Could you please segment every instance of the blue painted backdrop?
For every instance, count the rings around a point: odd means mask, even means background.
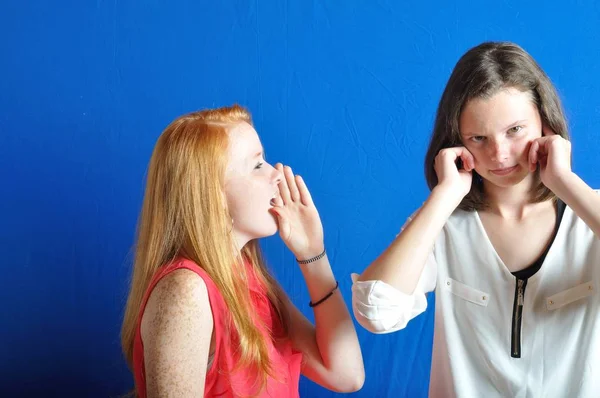
[[[4,1],[0,5],[0,396],[117,396],[132,387],[132,379],[121,356],[118,335],[130,266],[135,224],[142,197],[144,174],[154,143],[163,128],[176,116],[188,111],[238,102],[250,108],[270,160],[290,163],[307,181],[323,218],[330,257],[345,298],[350,301],[350,273],[360,271],[381,252],[428,193],[421,170],[437,102],[455,61],[469,48],[485,40],[514,40],[526,48],[540,62],[559,88],[572,126],[575,170],[590,184],[600,188],[598,161],[600,69],[600,4],[590,0],[567,6],[559,1],[544,1],[533,5],[511,0],[486,4],[459,2],[445,7],[424,2],[238,1]],[[426,397],[431,353],[433,314],[431,310],[415,319],[405,331],[379,337],[359,329],[367,373],[366,384],[357,397]],[[293,258],[276,237],[263,241],[267,256],[283,286],[305,313],[312,317],[304,284]],[[303,379],[300,392],[307,397],[329,397],[335,395]]]

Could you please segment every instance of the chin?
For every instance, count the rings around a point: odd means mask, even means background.
[[[249,233],[250,239],[251,240],[255,240],[265,238],[272,236],[273,236],[277,233],[277,229],[276,228],[272,231],[261,230],[259,231],[253,231],[250,235]]]
[[[274,227],[267,232],[266,231],[265,237],[271,236],[275,235],[278,231],[278,228],[276,224]]]
[[[263,228],[257,228],[257,234],[261,237],[267,237],[275,235],[278,231],[278,225],[274,217],[272,215],[270,220],[264,223],[260,223],[262,224],[259,226]]]
[[[278,231],[278,226],[274,218],[266,219],[259,220],[255,219],[251,221],[248,220],[251,225],[244,229],[244,235],[250,240],[252,240],[269,237],[275,235]]]

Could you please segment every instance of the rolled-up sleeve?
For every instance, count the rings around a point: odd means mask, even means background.
[[[355,318],[361,326],[373,333],[379,334],[390,333],[405,328],[408,322],[426,310],[427,306],[426,293],[434,290],[437,276],[437,265],[433,253],[431,253],[423,270],[413,294],[406,294],[386,283],[380,280],[358,281],[359,274],[350,275],[353,281],[352,290],[352,305]]]

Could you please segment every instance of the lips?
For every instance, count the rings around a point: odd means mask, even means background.
[[[505,168],[496,169],[494,170],[490,170],[491,173],[500,176],[504,176],[509,174],[514,171],[517,167],[517,165],[514,166]]]
[[[273,204],[273,203],[279,195],[279,193],[277,190],[272,196],[269,202],[270,206],[274,205]]]

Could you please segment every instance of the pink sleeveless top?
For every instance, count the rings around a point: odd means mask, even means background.
[[[133,353],[133,369],[137,392],[140,398],[146,398],[146,391],[143,344],[140,329],[142,315],[152,290],[163,277],[178,269],[187,269],[193,271],[202,278],[206,285],[213,317],[215,346],[214,356],[206,375],[204,397],[220,397],[224,398],[248,396],[256,392],[253,387],[256,380],[248,370],[241,369],[233,372],[236,362],[235,352],[239,345],[237,333],[227,333],[231,329],[230,313],[221,294],[207,273],[193,262],[186,259],[180,259],[160,268],[153,277],[143,300],[137,322]],[[266,386],[258,397],[295,398],[299,397],[299,380],[301,368],[302,354],[294,350],[289,340],[280,343],[270,337],[270,332],[264,331],[274,369],[279,372],[277,379],[268,378]],[[249,286],[255,311],[267,328],[275,335],[281,331],[281,325],[275,311],[266,294],[265,288],[250,269],[249,276]]]

